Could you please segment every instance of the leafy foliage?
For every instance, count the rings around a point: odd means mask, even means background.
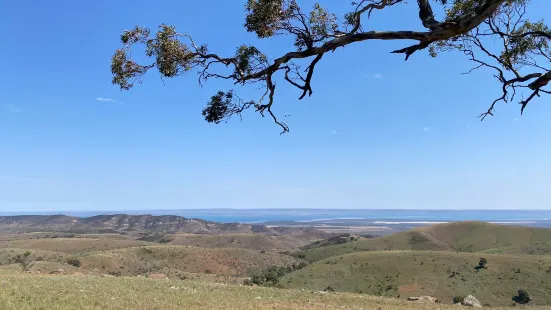
[[[197,45],[190,35],[177,32],[173,26],[162,24],[154,35],[149,29],[138,26],[121,34],[123,47],[115,51],[111,62],[112,82],[125,91],[141,81],[145,73],[153,68],[157,69],[163,78],[173,78],[196,69],[201,84],[212,78],[232,81],[236,85],[245,86],[259,83],[264,91],[258,100],[240,100],[232,90],[220,90],[211,98],[203,112],[206,121],[217,124],[252,108],[263,116],[268,115],[282,128],[282,134],[289,131],[287,124],[276,117],[272,110],[277,80],[283,81],[299,90],[299,100],[313,94],[312,82],[315,68],[325,54],[347,45],[369,40],[413,40],[418,43],[392,52],[405,55],[406,60],[416,52],[428,48],[430,55],[435,56],[442,52],[455,51],[465,55],[474,63],[475,69],[483,68],[491,71],[501,85],[501,94],[480,118],[494,114],[496,102],[509,102],[520,96],[521,114],[532,99],[551,92],[545,88],[551,80],[551,53],[549,47],[551,31],[544,21],[531,21],[525,16],[530,0],[417,0],[418,16],[426,31],[374,31],[363,29],[369,24],[365,21],[374,13],[405,2],[405,0],[364,0],[352,3],[350,10],[341,18],[318,3],[308,10],[300,6],[296,0],[247,0],[245,6],[246,15],[244,25],[246,31],[255,33],[260,40],[277,36],[290,36],[295,49],[271,60],[255,46],[240,44],[233,56],[223,57],[209,51],[205,45]],[[131,47],[136,44],[145,45],[145,55],[154,60],[148,64],[142,65],[131,59]],[[431,5],[439,5],[445,12],[441,22],[435,15]]]

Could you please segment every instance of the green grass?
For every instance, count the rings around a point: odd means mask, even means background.
[[[488,260],[487,269],[478,271],[474,269],[480,258],[480,254],[437,251],[433,252],[423,251],[370,251],[334,256],[314,263],[307,267],[284,276],[280,282],[291,288],[315,290],[322,290],[330,285],[334,290],[403,298],[424,295],[435,296],[446,302],[451,303],[453,296],[473,294],[482,302],[492,305],[506,306],[512,304],[512,298],[520,288],[526,288],[537,304],[551,304],[551,273],[547,271],[551,263],[551,256],[544,257],[524,255],[520,256],[502,255],[483,255]]]
[[[457,307],[428,304],[418,304],[392,299],[356,294],[339,293],[325,294],[316,294],[310,291],[288,290],[207,283],[187,281],[155,280],[140,278],[114,278],[90,276],[50,276],[19,273],[7,273],[0,273],[0,309],[6,310],[55,309],[108,309],[112,310],[133,309],[161,310],[184,309],[334,309],[393,310],[436,310],[457,309]]]
[[[528,244],[517,246],[504,247],[500,248],[495,248],[483,251],[483,252],[493,254],[505,254],[528,255],[551,255],[551,241],[546,242],[536,242],[532,244]]]
[[[368,239],[362,239],[349,243],[318,248],[301,252],[308,261],[316,261],[337,255],[363,251],[410,250],[451,251],[470,252],[487,251],[494,248],[515,247],[520,248],[526,245],[531,245],[551,240],[551,229],[499,225],[480,222],[457,222],[423,227],[383,237]],[[535,253],[527,251],[523,254]]]

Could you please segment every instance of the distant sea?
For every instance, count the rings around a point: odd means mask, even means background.
[[[0,215],[35,214],[62,214],[81,217],[87,217],[102,214],[141,214],[164,215],[176,215],[191,218],[198,218],[211,221],[222,222],[260,223],[274,221],[293,221],[302,222],[336,220],[362,220],[384,224],[416,222],[444,222],[474,220],[512,224],[526,222],[543,221],[551,223],[551,210],[415,210],[393,209],[175,209],[173,210],[128,210],[92,211],[26,212],[0,212]]]

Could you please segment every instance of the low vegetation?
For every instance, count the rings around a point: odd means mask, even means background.
[[[436,297],[446,303],[451,304],[457,296],[475,295],[482,303],[498,306],[508,306],[512,303],[511,298],[516,295],[520,285],[530,291],[530,296],[538,305],[551,305],[551,273],[544,272],[551,262],[551,257],[495,255],[487,255],[487,268],[479,271],[480,257],[472,253],[462,253],[439,251],[368,251],[334,256],[311,264],[300,270],[285,275],[278,281],[289,288],[321,291],[330,286],[336,291],[357,293],[398,298],[429,295]]]
[[[0,304],[4,310],[65,309],[117,310],[136,309],[161,309],[165,310],[196,309],[257,309],[261,310],[274,309],[309,309],[404,310],[452,310],[457,308],[453,306],[413,303],[401,300],[349,293],[333,293],[319,294],[309,291],[218,284],[193,281],[167,280],[155,280],[144,278],[117,278],[89,276],[40,275],[10,271],[0,269],[0,276],[2,280],[2,288],[0,292]],[[533,307],[532,310],[542,310],[546,308]],[[496,310],[504,310],[507,308],[492,308]]]
[[[32,266],[34,262],[33,258],[31,256],[31,251],[27,251],[22,254],[19,254],[13,257],[13,263],[19,264],[23,272],[24,271],[28,271]]]
[[[0,272],[7,270],[24,278],[28,276],[38,281],[50,281],[48,275],[79,275],[96,280],[99,275],[109,275],[140,282],[137,277],[192,282],[204,282],[246,285],[242,289],[257,286],[315,291],[334,296],[344,293],[357,294],[358,298],[366,295],[400,299],[418,296],[434,296],[446,304],[459,303],[465,296],[474,295],[482,304],[495,306],[528,305],[551,305],[551,256],[542,254],[551,241],[544,241],[551,230],[494,225],[476,222],[466,222],[419,228],[389,236],[373,238],[350,235],[341,235],[304,245],[317,234],[309,230],[307,237],[300,231],[280,236],[235,233],[220,235],[196,235],[184,233],[157,233],[132,236],[124,233],[57,235],[49,233],[0,234]],[[283,309],[287,306],[298,308],[302,306],[284,304]],[[290,242],[295,235],[300,241]],[[535,252],[526,252],[527,249],[539,249]],[[275,289],[278,294],[288,294]]]
[[[246,279],[243,283],[246,285],[273,286],[281,288],[286,287],[281,283],[279,281],[280,278],[287,274],[301,269],[307,266],[307,263],[303,262],[286,266],[270,266],[264,270],[256,271],[252,272],[252,275],[250,279]]]
[[[422,251],[442,251],[465,252],[473,253],[482,251],[499,254],[544,254],[548,248],[551,237],[551,229],[500,225],[481,222],[456,222],[458,223],[441,224],[417,228],[412,230],[377,238],[367,239],[362,238],[356,241],[312,249],[301,252],[306,259],[312,262],[324,259],[333,256],[356,252],[365,251],[409,250]],[[538,245],[543,250],[529,251],[532,245]],[[499,253],[499,249],[510,249],[507,251],[503,250]]]

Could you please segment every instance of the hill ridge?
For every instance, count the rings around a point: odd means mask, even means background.
[[[108,232],[136,234],[142,233],[175,233],[179,232],[199,234],[244,233],[261,233],[271,235],[282,235],[313,230],[312,228],[298,228],[286,229],[278,227],[270,227],[260,224],[228,223],[223,223],[194,218],[188,218],[176,215],[158,215],[144,214],[140,215],[122,214],[105,214],[88,217],[77,217],[59,214],[55,215],[32,215],[0,216],[0,232],[29,232],[33,231],[54,232],[99,232],[104,233]]]

